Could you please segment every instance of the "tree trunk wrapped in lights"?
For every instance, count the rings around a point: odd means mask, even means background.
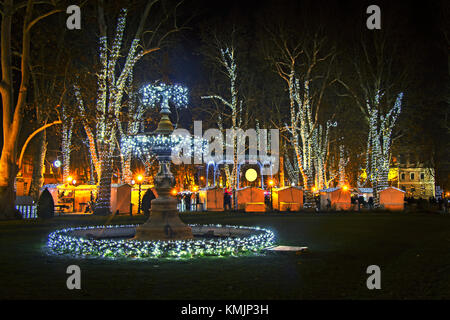
[[[369,135],[368,135],[366,167],[367,178],[372,182],[375,208],[379,206],[379,192],[388,187],[388,180],[391,140],[392,130],[401,111],[403,93],[399,93],[392,108],[384,115],[381,110],[380,104],[383,94],[378,91],[373,99],[366,101],[367,112],[369,115]]]
[[[70,155],[72,144],[71,142],[73,125],[73,119],[68,119],[66,111],[64,105],[62,108],[62,116],[63,120],[62,127],[62,140],[61,144],[62,148],[62,166],[63,182],[66,183],[68,178],[70,174]]]
[[[318,115],[313,115],[311,104],[312,100],[309,88],[310,82],[309,80],[304,81],[301,87],[299,79],[296,79],[293,66],[288,78],[291,106],[290,112],[291,116],[291,121],[290,126],[286,125],[287,130],[292,134],[293,145],[297,160],[297,164],[302,176],[305,193],[305,207],[310,208],[315,206],[313,191],[315,181],[316,179],[316,189],[327,187],[328,183],[326,175],[326,168],[329,133],[330,128],[338,124],[328,121],[325,129],[314,120]]]
[[[286,164],[287,172],[289,179],[293,184],[297,185],[301,184],[299,182],[299,172],[296,161],[291,162],[290,158],[289,157],[287,153],[285,156],[285,160]]]
[[[299,82],[295,80],[294,62],[292,62],[290,72],[288,76],[282,73],[281,68],[278,73],[287,81],[289,90],[290,112],[290,125],[286,125],[287,131],[291,134],[292,138],[293,146],[296,158],[296,166],[301,174],[304,187],[305,201],[305,207],[309,207],[313,206],[313,200],[311,192],[312,186],[312,169],[310,172],[306,166],[310,163],[307,158],[308,152],[308,141],[305,139],[307,128],[304,127],[305,121],[304,109],[302,108],[303,104],[300,100],[299,95],[300,93],[297,87]],[[303,148],[301,148],[299,140],[303,143]],[[297,181],[301,181],[298,178]],[[299,139],[300,135],[301,139]]]
[[[106,32],[106,27],[103,10],[103,1],[99,1],[99,25],[100,29],[99,46],[99,59],[101,66],[101,70],[97,74],[98,88],[95,108],[96,114],[96,123],[94,131],[86,122],[84,127],[89,141],[89,147],[92,161],[96,170],[99,183],[98,198],[94,214],[106,214],[110,212],[111,183],[113,168],[113,155],[115,148],[117,124],[127,81],[132,75],[132,69],[139,59],[145,54],[154,50],[139,50],[139,38],[150,9],[154,2],[148,2],[142,16],[140,24],[130,47],[123,66],[117,78],[116,76],[117,64],[120,55],[120,51],[123,41],[123,35],[126,23],[127,10],[122,8],[117,24],[114,38],[111,47],[108,46],[108,38]],[[87,114],[83,102],[79,89],[76,86],[75,93],[79,108],[83,117]]]
[[[242,107],[243,101],[239,100],[236,84],[237,76],[237,67],[234,47],[228,48],[220,48],[220,61],[222,66],[226,69],[226,73],[230,81],[230,92],[231,100],[229,101],[218,95],[204,96],[200,97],[203,99],[216,99],[222,102],[227,107],[231,109],[231,129],[234,134],[231,141],[233,148],[233,164],[231,172],[230,171],[228,165],[225,165],[225,173],[232,189],[235,190],[238,188],[237,181],[238,183],[238,167],[239,169],[238,161],[237,146],[242,141],[237,141],[241,138],[236,134],[238,129],[242,123]],[[222,121],[219,128],[223,131]]]
[[[345,149],[343,144],[342,143],[339,147],[339,162],[338,167],[339,181],[338,185],[341,186],[345,185],[346,183],[346,171],[345,169],[349,161],[349,160],[348,156],[346,159],[345,154]]]
[[[128,86],[127,90],[128,94],[127,106],[128,108],[127,114],[128,118],[126,132],[123,129],[120,121],[117,117],[117,124],[120,141],[121,166],[122,168],[122,183],[126,183],[130,184],[133,180],[133,176],[131,168],[132,154],[132,150],[127,142],[128,137],[136,134],[139,132],[141,121],[144,115],[145,109],[143,108],[143,104],[139,103],[136,92],[132,86],[133,73],[131,73],[128,80]],[[149,159],[142,159],[145,165],[149,162]]]
[[[403,62],[399,57],[397,43],[388,37],[392,35],[382,31],[371,36],[369,41],[362,39],[361,44],[361,52],[353,57],[352,61],[355,67],[355,72],[357,83],[354,87],[350,86],[342,80],[338,80],[353,98],[364,117],[368,125],[365,172],[366,176],[363,182],[357,184],[364,186],[369,180],[372,184],[375,206],[379,206],[379,192],[388,186],[389,162],[393,128],[400,113],[404,89],[407,84],[408,75],[411,65]]]
[[[326,40],[319,32],[314,33],[311,38],[297,39],[293,38],[290,30],[281,29],[276,32],[269,31],[274,49],[272,58],[279,76],[286,82],[289,93],[289,104],[290,122],[284,126],[290,135],[298,168],[304,188],[305,201],[304,208],[314,208],[315,204],[313,192],[315,180],[321,185],[325,186],[328,182],[326,178],[326,154],[319,150],[319,144],[327,146],[327,137],[323,137],[319,132],[318,125],[319,113],[322,101],[326,88],[336,80],[331,80],[332,67],[335,55],[335,48],[330,48],[325,52]]]
[[[327,121],[326,128],[324,131],[322,125],[319,125],[314,129],[312,137],[313,152],[315,155],[315,164],[316,186],[319,190],[325,188],[329,188],[329,180],[327,176],[327,167],[329,144],[329,131],[331,127],[336,127],[338,122]]]

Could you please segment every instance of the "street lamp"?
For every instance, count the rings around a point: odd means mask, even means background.
[[[270,205],[272,211],[273,209],[273,200],[272,191],[274,183],[275,182],[271,179],[269,180],[270,192],[270,202],[271,200]]]
[[[53,166],[56,168],[59,168],[61,165],[62,164],[60,160],[56,160],[53,162]]]
[[[142,213],[141,212],[141,187],[143,179],[143,176],[138,174],[137,179],[139,185],[138,202],[138,214]]]

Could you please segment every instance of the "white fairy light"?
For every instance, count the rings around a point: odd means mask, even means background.
[[[185,87],[177,84],[173,85],[169,85],[161,82],[155,82],[155,83],[146,85],[141,89],[142,93],[142,103],[147,106],[154,107],[158,104],[161,106],[161,113],[170,113],[169,104],[169,100],[176,108],[187,107],[188,101],[188,89]]]
[[[181,240],[157,241],[121,240],[109,239],[89,239],[79,236],[74,236],[72,232],[81,231],[129,228],[135,228],[139,225],[109,225],[105,226],[93,226],[70,228],[55,231],[48,236],[47,247],[55,254],[67,254],[81,256],[95,256],[109,258],[130,258],[137,259],[172,258],[191,258],[205,256],[233,256],[253,253],[257,253],[266,248],[274,244],[275,236],[273,232],[267,229],[257,227],[208,225],[201,226],[191,225],[191,227],[204,227],[225,228],[239,230],[248,230],[252,232],[246,236],[205,239]]]
[[[369,130],[367,143],[366,164],[366,169],[367,179],[372,182],[372,186],[374,191],[374,203],[376,207],[379,205],[379,192],[388,187],[388,181],[389,165],[391,142],[391,136],[393,128],[401,111],[401,105],[403,96],[402,92],[398,94],[393,107],[384,115],[381,109],[380,103],[383,96],[383,92],[377,91],[374,96],[373,103],[367,98],[366,106],[369,117]]]

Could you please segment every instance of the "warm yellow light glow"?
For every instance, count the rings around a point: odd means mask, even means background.
[[[202,175],[200,178],[203,182],[204,178]]]
[[[197,187],[199,186],[193,186],[192,189],[194,192],[197,192],[199,188]]]
[[[73,178],[74,177],[70,176],[68,178],[67,176],[67,180],[70,184],[72,182]]]
[[[247,170],[245,174],[245,179],[246,177],[247,181],[252,182],[256,180],[257,178],[257,173],[255,169],[250,168],[250,169]]]
[[[171,190],[171,194],[174,196],[178,195],[177,194],[177,192],[176,188],[175,188]]]
[[[313,192],[316,192],[317,191],[317,187],[313,186],[312,189]]]
[[[363,179],[366,179],[367,178],[367,174],[365,169],[363,169],[361,175],[359,176]]]
[[[348,186],[346,185],[345,185],[341,188],[345,191],[349,190],[348,189]]]
[[[140,183],[143,179],[143,176],[142,175],[138,175],[137,178],[137,179]]]
[[[274,182],[271,178],[269,181],[269,185],[272,186],[274,185]]]
[[[396,180],[398,177],[398,168],[390,168],[389,171],[388,175],[388,179],[389,181],[394,180]]]

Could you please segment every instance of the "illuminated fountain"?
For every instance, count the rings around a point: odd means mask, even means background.
[[[274,241],[274,234],[269,230],[256,227],[209,225],[188,225],[182,222],[178,214],[176,198],[170,193],[175,184],[175,180],[170,170],[171,155],[173,149],[186,143],[186,137],[173,134],[174,129],[169,117],[169,99],[177,106],[187,105],[187,90],[180,86],[170,86],[162,84],[153,84],[143,88],[144,104],[154,106],[161,103],[161,118],[157,128],[151,135],[139,134],[129,138],[129,143],[135,148],[140,148],[155,155],[159,163],[159,170],[154,180],[158,197],[152,200],[151,211],[148,221],[141,225],[81,227],[58,230],[49,235],[47,245],[53,253],[62,254],[72,254],[86,256],[148,258],[214,256],[224,256],[258,252],[272,245]]]
[[[159,163],[159,170],[155,178],[155,187],[158,197],[152,200],[151,213],[148,221],[136,229],[135,240],[178,240],[193,239],[192,231],[190,227],[182,222],[178,214],[177,205],[177,200],[170,193],[175,184],[175,180],[170,170],[170,166],[172,149],[181,143],[181,138],[172,135],[174,129],[169,117],[170,111],[168,102],[171,98],[177,106],[182,106],[187,104],[187,90],[180,86],[174,86],[160,85],[158,86],[150,85],[144,88],[144,101],[147,100],[152,106],[154,101],[161,97],[161,118],[157,128],[148,141],[148,146],[151,152],[156,156]]]

